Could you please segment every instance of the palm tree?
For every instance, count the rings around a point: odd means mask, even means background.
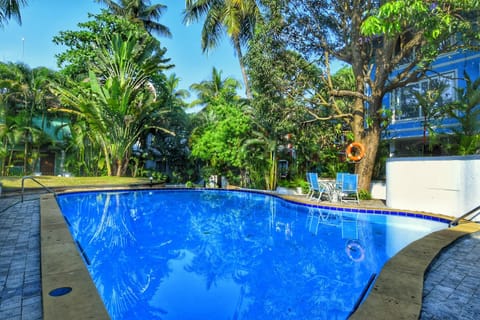
[[[22,22],[21,19],[20,7],[26,5],[28,1],[24,0],[19,0],[15,1],[13,0],[10,0],[6,1],[0,1],[0,27],[3,27],[5,22],[6,22],[12,18],[12,17],[16,19],[20,26]]]
[[[72,114],[86,121],[90,130],[94,135],[95,141],[103,151],[108,175],[115,175],[120,176],[125,174],[131,154],[133,145],[142,133],[151,129],[169,132],[165,129],[152,124],[160,112],[149,82],[150,78],[162,70],[166,61],[158,51],[159,42],[152,38],[146,44],[140,44],[138,38],[131,34],[125,42],[121,35],[115,34],[109,46],[98,50],[96,65],[90,66],[89,83],[80,83],[70,82],[71,88],[57,87],[56,90],[63,102],[69,108],[59,108],[58,111]]]
[[[199,83],[195,83],[190,86],[190,89],[196,92],[199,97],[191,103],[191,106],[201,105],[205,105],[207,106],[212,103],[221,99],[228,102],[234,101],[239,99],[236,93],[236,89],[240,88],[240,83],[236,80],[229,77],[222,79],[222,71],[218,71],[214,66],[212,70],[211,80],[205,80]]]
[[[186,0],[186,7],[184,11],[184,23],[187,24],[194,22],[198,22],[204,16],[205,20],[202,31],[201,47],[204,52],[216,47],[218,44],[223,32],[230,38],[239,61],[246,92],[247,98],[252,98],[252,96],[243,60],[242,48],[253,36],[256,22],[261,18],[260,11],[255,0]]]
[[[46,113],[47,107],[52,105],[53,101],[53,96],[49,90],[51,81],[55,76],[55,72],[46,68],[42,67],[31,69],[26,65],[20,63],[18,64],[2,64],[0,72],[1,77],[0,86],[2,90],[0,93],[0,110],[2,126],[3,130],[16,131],[17,133],[13,135],[4,135],[4,133],[0,133],[0,138],[4,138],[10,140],[10,148],[12,148],[12,140],[16,143],[23,142],[24,146],[23,157],[23,162],[24,172],[27,173],[29,169],[33,169],[31,165],[38,159],[39,151],[42,144],[46,143],[45,134],[40,133],[46,123]],[[8,137],[16,136],[18,132],[21,132],[21,139],[12,139]],[[34,121],[39,116],[41,120],[41,124]],[[7,142],[2,145],[4,151],[6,150]],[[3,151],[2,155],[7,155]]]
[[[95,0],[99,3],[103,3],[108,7],[109,11],[118,16],[122,16],[131,21],[141,24],[151,35],[152,31],[160,36],[171,37],[171,33],[169,28],[157,22],[163,14],[167,6],[162,4],[158,4],[150,5],[150,0],[121,0],[118,2],[110,0]]]
[[[275,190],[277,186],[278,166],[277,152],[278,148],[278,137],[269,132],[271,128],[266,128],[259,126],[254,120],[254,124],[258,127],[252,131],[252,137],[245,140],[242,147],[244,150],[249,152],[250,156],[249,170],[253,173],[263,175],[265,186],[267,190]]]
[[[457,100],[446,104],[440,107],[442,114],[443,114],[458,121],[459,127],[452,130],[458,139],[458,154],[465,155],[478,153],[480,149],[480,129],[478,125],[478,120],[480,117],[480,78],[472,78],[469,74],[465,72],[464,77],[466,85],[465,88],[456,88]]]
[[[166,100],[166,105],[171,107],[171,108],[179,106],[184,106],[184,102],[183,99],[188,98],[190,95],[189,91],[184,89],[177,89],[179,85],[180,79],[173,73],[168,76],[165,80],[164,86],[165,85]]]

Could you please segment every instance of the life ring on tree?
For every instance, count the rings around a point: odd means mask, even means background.
[[[354,143],[349,144],[346,149],[346,155],[349,160],[352,161],[356,162],[361,160],[365,155],[365,148],[362,143],[356,142],[352,142]]]
[[[356,262],[360,262],[364,260],[365,258],[365,251],[363,247],[356,241],[351,240],[347,242],[345,249],[345,251],[347,255],[352,261]]]

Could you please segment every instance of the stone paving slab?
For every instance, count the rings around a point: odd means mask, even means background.
[[[459,239],[449,247],[442,251],[440,255],[431,264],[424,281],[423,301],[420,319],[428,320],[433,319],[479,319],[480,315],[480,268],[480,232],[476,232]]]
[[[39,213],[40,215],[38,196],[30,196],[25,198],[23,203],[20,203],[20,197],[0,197],[0,319],[11,320],[35,320],[42,319],[42,310],[40,264]]]

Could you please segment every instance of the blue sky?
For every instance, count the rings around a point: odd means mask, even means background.
[[[10,20],[0,32],[0,62],[23,62],[32,67],[44,66],[53,69],[57,69],[55,55],[66,49],[52,43],[52,38],[61,31],[78,29],[77,23],[88,21],[87,13],[99,13],[101,6],[93,0],[28,0],[28,5],[22,9],[22,23],[21,27],[15,20]],[[167,73],[175,73],[181,80],[179,89],[187,89],[191,84],[211,79],[211,72],[213,66],[222,71],[222,77],[232,77],[240,81],[242,80],[239,65],[232,46],[228,38],[224,38],[220,46],[207,54],[202,53],[200,43],[201,23],[186,26],[182,24],[182,13],[185,1],[181,0],[155,0],[150,2],[166,4],[168,8],[159,22],[169,27],[173,35],[172,39],[158,38],[163,46],[167,48],[167,56],[176,67]]]

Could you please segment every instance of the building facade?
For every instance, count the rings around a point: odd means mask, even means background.
[[[480,70],[480,52],[463,51],[440,55],[432,65],[431,71],[427,73],[426,78],[418,82],[412,83],[389,94],[384,99],[384,105],[392,119],[382,138],[390,143],[390,156],[413,156],[436,155],[451,155],[451,145],[456,143],[455,135],[461,128],[459,121],[439,111],[443,105],[456,101],[460,98],[458,89],[466,87],[467,83],[466,74],[473,81],[479,78]],[[478,117],[475,121],[480,125]],[[402,68],[396,71],[401,72]]]

